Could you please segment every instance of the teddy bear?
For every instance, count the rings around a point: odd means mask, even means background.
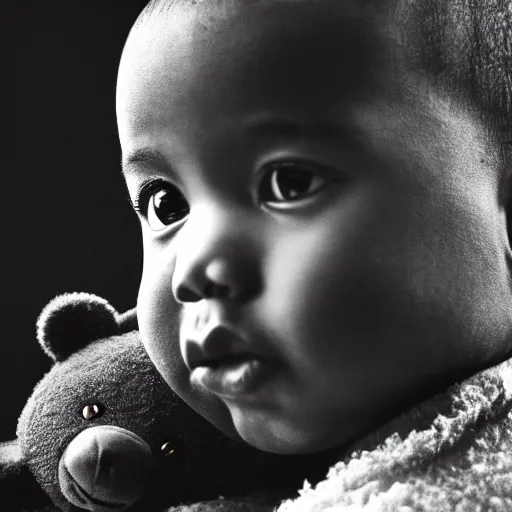
[[[225,436],[187,405],[171,390],[158,373],[146,353],[139,337],[135,309],[121,315],[104,299],[84,292],[58,296],[45,307],[38,320],[38,342],[54,364],[35,388],[19,418],[16,439],[0,444],[0,495],[4,504],[9,503],[8,510],[30,512],[61,510],[67,512],[86,510],[105,512],[115,510],[160,511],[176,505],[176,510],[186,510],[187,505],[179,504],[225,500],[234,506],[218,507],[219,510],[272,510],[279,500],[298,488],[306,478],[315,480],[324,475],[325,462],[318,456],[283,456],[262,452]],[[236,507],[237,496],[258,496],[250,500],[251,506]]]

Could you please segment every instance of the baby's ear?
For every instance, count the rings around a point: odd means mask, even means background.
[[[43,349],[50,358],[55,361],[63,361],[72,354],[86,346],[93,341],[115,335],[120,333],[120,326],[119,321],[121,317],[117,312],[106,300],[94,295],[86,293],[67,293],[54,298],[42,311],[37,322],[37,338]]]
[[[42,510],[43,507],[52,503],[49,498],[44,492],[37,482],[27,466],[23,457],[17,440],[14,440],[0,443],[0,495],[3,505],[16,506],[16,510]]]

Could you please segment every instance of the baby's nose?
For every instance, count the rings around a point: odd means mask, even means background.
[[[237,223],[236,219],[230,218],[228,222],[214,224],[213,222],[200,226],[190,220],[183,228],[184,232],[180,231],[172,281],[172,288],[175,299],[181,303],[197,302],[203,299],[211,299],[235,301],[247,301],[260,291],[262,279],[255,234],[244,230]],[[196,231],[193,226],[199,227]]]
[[[173,286],[176,282],[175,288],[173,287],[176,300],[182,303],[193,302],[197,302],[204,298],[213,298],[224,299],[233,298],[237,285],[236,281],[229,268],[228,263],[224,260],[219,258],[207,264],[204,269],[204,272],[193,275],[191,271],[180,279],[173,279]]]

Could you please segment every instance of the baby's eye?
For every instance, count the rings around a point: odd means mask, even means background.
[[[189,213],[189,206],[182,193],[174,186],[163,180],[155,179],[143,186],[134,204],[134,208],[143,216],[152,231],[159,231],[164,229],[168,226],[179,221]]]
[[[279,162],[269,165],[263,178],[260,184],[259,195],[259,201],[266,203],[287,203],[303,199],[313,194],[325,185],[328,180],[316,173],[314,168],[308,164],[295,162]]]

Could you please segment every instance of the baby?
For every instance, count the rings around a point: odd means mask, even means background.
[[[512,93],[510,62],[510,2],[481,2],[478,13],[449,0],[172,0],[151,2],[132,29],[121,60],[118,83],[117,110],[124,173],[131,199],[143,227],[144,267],[138,302],[139,327],[148,353],[165,379],[188,403],[229,436],[276,454],[311,453],[348,445],[406,409],[474,373],[506,359],[512,348],[512,258],[506,219],[511,182],[507,139]],[[179,343],[173,320],[180,313]]]

